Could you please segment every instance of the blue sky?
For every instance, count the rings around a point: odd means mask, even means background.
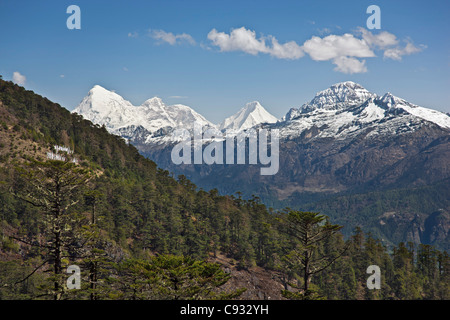
[[[42,1],[0,0],[0,74],[7,80],[13,80],[71,110],[80,102],[92,86],[99,84],[118,93],[137,106],[152,96],[159,96],[168,104],[182,103],[188,105],[215,123],[236,112],[248,102],[258,100],[266,109],[277,117],[281,117],[292,107],[298,107],[312,98],[316,92],[327,88],[337,82],[350,80],[359,83],[372,92],[383,94],[388,91],[413,103],[450,113],[450,50],[449,39],[450,23],[448,17],[450,6],[448,1],[261,1],[62,1]],[[66,25],[68,5],[78,5],[81,10],[81,30],[69,30]],[[381,10],[381,30],[368,30],[366,8],[375,3]]]

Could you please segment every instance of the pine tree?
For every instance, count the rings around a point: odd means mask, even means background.
[[[66,160],[32,161],[20,167],[16,168],[22,179],[22,184],[20,190],[12,190],[17,197],[30,204],[41,212],[42,218],[43,239],[38,244],[34,241],[20,237],[13,237],[19,241],[34,246],[38,246],[43,252],[43,262],[30,275],[46,265],[51,265],[51,278],[52,284],[51,293],[54,300],[60,300],[64,291],[64,282],[63,269],[68,258],[76,259],[82,242],[80,231],[84,218],[72,209],[79,202],[81,190],[85,187],[90,178],[90,174],[88,170],[73,162],[66,156]]]
[[[345,249],[339,252],[326,253],[320,250],[323,243],[342,228],[342,226],[329,224],[326,216],[314,212],[306,212],[289,210],[282,218],[290,233],[298,241],[298,245],[286,256],[287,265],[291,268],[297,268],[303,279],[302,292],[297,294],[293,294],[285,291],[284,294],[289,298],[297,298],[310,299],[315,297],[314,293],[310,290],[310,285],[312,276],[321,272],[327,268],[344,253]]]
[[[393,262],[395,270],[394,278],[392,283],[392,287],[396,298],[407,300],[417,299],[421,298],[421,288],[418,277],[414,269],[414,247],[412,243],[405,245],[402,241],[394,250],[393,257]]]
[[[99,190],[90,190],[84,194],[85,203],[92,208],[90,220],[83,226],[82,235],[85,240],[85,243],[81,261],[88,271],[88,281],[89,287],[87,288],[90,300],[98,300],[101,295],[105,295],[105,291],[102,285],[101,275],[106,273],[106,267],[109,267],[112,263],[112,259],[104,249],[110,245],[106,239],[100,236],[101,232],[98,222],[101,217],[99,217],[98,207],[104,195]]]

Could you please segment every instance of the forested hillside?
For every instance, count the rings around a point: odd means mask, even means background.
[[[0,299],[210,299],[246,297],[252,299],[267,297],[264,293],[253,296],[245,295],[247,283],[242,282],[223,289],[233,281],[234,270],[244,270],[251,274],[254,268],[261,268],[270,279],[285,289],[279,296],[287,298],[364,299],[450,299],[449,262],[448,254],[427,245],[397,244],[388,248],[379,240],[358,230],[345,231],[352,237],[344,240],[341,227],[333,225],[323,216],[305,214],[287,209],[280,212],[272,212],[255,197],[247,201],[239,195],[220,195],[217,190],[200,190],[183,176],[175,177],[138,153],[137,149],[118,137],[48,100],[11,82],[0,80]],[[330,263],[318,267],[321,271],[310,275],[311,284],[305,293],[305,270],[300,259],[305,251]],[[80,265],[82,277],[81,290],[69,290],[64,287],[68,265]],[[322,241],[305,245],[297,232],[309,220],[313,229],[323,233]],[[368,265],[379,265],[382,275],[381,290],[371,290],[366,287]],[[54,146],[64,146],[73,151],[76,162],[48,160],[47,153],[53,150]],[[227,258],[231,271],[216,262],[219,255]],[[67,181],[65,193],[57,195],[60,180]],[[288,219],[297,216],[299,220]]]

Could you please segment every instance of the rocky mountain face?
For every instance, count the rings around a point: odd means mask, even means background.
[[[95,100],[85,98],[75,111],[97,123],[106,125],[109,130],[126,138],[139,149],[141,153],[155,161],[159,166],[176,174],[183,174],[199,186],[207,190],[215,188],[226,194],[240,192],[246,197],[257,194],[268,206],[281,207],[286,206],[302,208],[318,209],[351,227],[370,223],[370,227],[382,237],[393,239],[393,235],[399,232],[385,226],[402,225],[398,220],[409,221],[402,230],[398,239],[412,239],[416,241],[448,241],[448,214],[439,214],[440,219],[430,217],[441,209],[449,211],[450,201],[442,188],[449,190],[450,172],[450,118],[447,114],[412,104],[389,93],[380,96],[353,82],[348,81],[336,84],[325,90],[318,92],[311,101],[288,111],[284,117],[278,121],[257,102],[248,104],[235,115],[215,126],[188,107],[167,107],[160,101],[134,108],[141,112],[139,121],[130,122],[129,105],[112,94],[108,103],[96,104]],[[173,129],[199,119],[213,128],[241,131],[256,129],[279,130],[279,171],[274,175],[260,176],[260,165],[194,164],[173,165],[170,155],[175,142],[169,138]],[[385,198],[366,221],[355,218],[351,222],[344,218],[358,205],[346,207],[339,213],[334,213],[322,202],[331,199],[347,199],[353,195],[362,194],[367,195],[372,192],[380,192],[384,195],[367,201],[369,207]],[[402,205],[400,200],[385,199],[386,195],[400,189],[416,189],[439,184],[427,207],[418,212],[410,202]],[[387,212],[396,212],[395,217],[381,218]],[[414,201],[421,198],[420,191]],[[141,120],[146,118],[151,125]]]

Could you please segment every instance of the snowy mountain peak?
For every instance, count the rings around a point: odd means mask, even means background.
[[[96,100],[96,102],[107,102],[110,100],[123,101],[121,100],[125,101],[122,97],[113,91],[105,89],[105,88],[99,85],[95,85],[88,93],[87,97],[89,97]]]
[[[248,103],[240,110],[235,114],[225,119],[219,126],[219,130],[225,130],[229,129],[237,131],[248,129],[256,125],[263,123],[273,123],[277,122],[277,118],[272,115],[257,101],[253,101]]]
[[[303,113],[312,111],[317,109],[332,110],[341,109],[341,108],[364,103],[368,99],[377,95],[370,92],[360,85],[351,81],[347,81],[332,85],[331,87],[317,93],[313,99],[307,104],[303,105],[300,109]]]
[[[301,111],[297,108],[290,108],[290,109],[286,114],[286,115],[282,117],[281,121],[286,121],[294,119],[301,115]]]
[[[257,101],[255,101],[247,103],[243,109],[245,109],[251,112],[259,108],[260,108],[264,109],[261,104]]]
[[[343,81],[345,82],[340,82],[333,85],[329,88],[332,88],[337,87],[335,88],[344,87],[356,89],[364,89],[365,91],[365,88],[359,84],[352,81]]]
[[[389,92],[381,96],[368,91],[360,85],[351,81],[347,81],[335,84],[325,90],[318,92],[312,100],[300,108],[292,108],[281,121],[278,127],[282,128],[282,136],[289,137],[299,136],[303,132],[314,127],[319,128],[318,137],[333,137],[339,139],[355,134],[369,127],[373,129],[372,134],[379,132],[399,132],[403,130],[415,130],[420,124],[433,123],[443,128],[450,129],[450,116],[444,113],[415,105],[393,95]],[[170,142],[171,132],[175,129],[181,128],[186,129],[193,128],[194,122],[199,122],[208,127],[216,127],[224,132],[228,129],[236,132],[248,129],[264,123],[270,124],[277,123],[277,118],[272,115],[257,101],[249,102],[235,114],[224,120],[220,125],[216,126],[189,107],[181,104],[167,105],[157,96],[147,100],[140,106],[135,106],[116,93],[96,84],[73,111],[96,124],[105,125],[110,132],[124,136],[128,139],[150,144],[155,143]]]
[[[371,98],[376,98],[377,95],[368,91],[362,86],[352,81],[347,81],[343,82],[337,83],[326,89],[316,93],[315,97],[308,103],[304,104],[299,108],[291,108],[282,120],[288,121],[298,117],[303,114],[313,112],[323,112],[346,109],[347,108],[360,105]]]
[[[99,85],[94,85],[89,92],[99,92],[104,91],[111,92],[113,91],[108,90],[103,87]]]
[[[112,129],[122,123],[125,123],[133,119],[133,113],[129,110],[133,107],[131,103],[123,98],[115,92],[106,89],[96,84],[88,93],[88,94],[72,112],[77,113],[97,124],[104,125],[109,129]]]
[[[381,97],[380,101],[385,104],[388,108],[395,107],[395,106],[400,104],[407,105],[412,105],[406,101],[405,100],[395,96],[389,92],[386,93],[386,94]]]
[[[143,106],[150,107],[154,107],[161,108],[165,107],[165,105],[162,100],[162,99],[158,97],[154,97],[145,101],[142,105]]]

